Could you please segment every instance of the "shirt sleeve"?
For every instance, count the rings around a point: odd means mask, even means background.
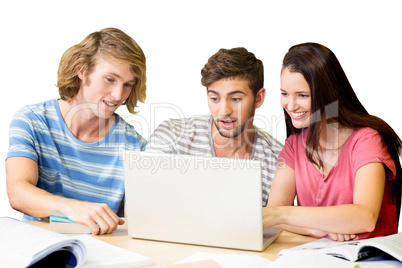
[[[173,130],[172,132],[172,127],[169,121],[164,121],[156,128],[148,140],[148,142],[145,147],[145,151],[149,152],[164,153],[176,154],[178,153],[176,144],[176,140]]]
[[[285,140],[285,144],[278,158],[278,162],[282,162],[293,169],[295,169],[295,158],[294,158],[296,150],[295,145],[297,144],[295,143],[296,137],[296,133]]]
[[[36,150],[36,145],[35,136],[31,120],[27,114],[20,110],[14,116],[10,125],[9,134],[9,147],[8,151],[7,158],[14,157],[25,157],[30,158],[37,162],[38,160],[38,156]]]
[[[354,145],[353,153],[352,157],[354,174],[356,174],[357,170],[363,166],[370,163],[383,163],[386,168],[386,180],[394,180],[396,173],[396,169],[395,164],[390,154],[386,145],[383,140],[382,136],[376,131],[370,128],[366,128],[361,131],[359,138],[356,141]]]

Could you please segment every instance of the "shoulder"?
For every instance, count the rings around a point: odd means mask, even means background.
[[[277,161],[276,159],[277,159],[283,147],[282,143],[280,142],[276,139],[266,132],[256,127],[254,127],[255,131],[255,139],[256,139],[254,143],[254,156],[258,158],[264,157],[263,158],[267,161],[269,159]]]
[[[295,133],[290,135],[285,141],[285,147],[287,146],[291,146],[293,147],[298,145],[299,144],[303,144],[303,147],[306,141],[308,133],[308,128],[305,129],[299,133]]]
[[[392,158],[387,146],[384,141],[382,136],[378,131],[371,128],[366,127],[364,128],[355,129],[354,131],[345,145],[351,156],[352,162],[356,170],[362,166],[369,163],[378,162],[383,163],[387,168],[388,177],[392,177],[391,175],[395,176],[396,172],[395,162]]]
[[[187,118],[171,119],[163,121],[157,128],[154,132],[162,131],[166,132],[170,132],[174,134],[174,136],[179,136],[187,134],[192,133],[198,132],[203,130],[208,131],[211,118],[209,115],[197,115],[192,117]]]
[[[353,153],[362,152],[364,156],[368,152],[384,153],[388,153],[388,148],[384,141],[382,136],[377,130],[367,127],[359,128],[354,130],[345,144],[345,146],[349,148]]]
[[[117,134],[120,135],[124,136],[124,141],[127,143],[135,145],[137,147],[142,147],[146,142],[146,140],[135,130],[134,126],[126,122],[123,118],[118,115],[116,115],[117,124],[116,129]]]
[[[378,131],[372,128],[368,127],[362,127],[364,128],[359,128],[354,130],[354,135],[357,137],[371,136],[380,135]]]
[[[26,105],[20,109],[14,114],[19,115],[23,115],[27,116],[36,115],[46,115],[50,112],[51,113],[52,112],[56,113],[56,109],[55,105],[57,101],[58,100],[55,99],[51,100],[35,104],[32,104]]]
[[[296,155],[304,157],[305,156],[305,152],[306,140],[308,132],[308,129],[304,129],[301,133],[296,133],[291,135],[285,140],[285,144],[282,151],[281,150],[281,154],[280,159],[285,160],[289,161],[289,159],[295,160],[295,155]]]
[[[155,150],[172,153],[192,154],[199,151],[211,151],[209,142],[211,119],[213,118],[209,115],[197,115],[189,118],[171,119],[164,121],[157,127],[149,138],[146,150]]]
[[[186,118],[172,119],[166,120],[164,123],[174,128],[172,129],[187,129],[208,128],[208,122],[210,122],[210,116],[206,115],[197,115],[195,116]]]
[[[376,130],[368,127],[363,127],[365,128],[359,128],[354,130],[349,139],[351,140],[349,144],[355,146],[359,144],[364,144],[364,146],[372,147],[373,146],[384,146],[383,141],[383,139],[380,133]]]
[[[267,145],[276,151],[276,150],[280,150],[279,151],[283,148],[283,144],[276,139],[272,136],[266,132],[254,126],[255,132],[257,135],[257,142],[263,144],[263,145]]]
[[[22,127],[25,124],[33,126],[33,125],[42,126],[47,125],[50,120],[58,121],[57,109],[55,105],[57,103],[57,99],[39,103],[27,105],[21,108],[16,112],[14,114],[11,124],[11,126],[18,126]]]

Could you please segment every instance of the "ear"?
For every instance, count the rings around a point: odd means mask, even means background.
[[[77,73],[77,74],[80,79],[80,80],[84,80],[85,79],[86,71],[87,67],[86,69],[86,65],[81,66],[78,70]]]
[[[255,107],[258,108],[262,105],[265,99],[266,92],[265,88],[261,88],[257,93],[255,99]]]

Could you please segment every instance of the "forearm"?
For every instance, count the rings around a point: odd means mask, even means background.
[[[289,225],[284,224],[280,224],[276,226],[279,227],[289,232],[295,233],[297,234],[311,236],[316,238],[320,238],[327,237],[328,235],[328,233],[323,231],[307,228]]]
[[[9,192],[10,203],[13,208],[26,214],[37,218],[46,217],[53,215],[63,215],[74,221],[87,225],[91,230],[92,234],[101,234],[110,233],[116,229],[118,225],[124,224],[124,220],[118,218],[116,214],[109,208],[107,204],[95,203],[66,198],[54,195],[47,192],[32,185],[24,183],[16,183],[8,190]]]
[[[47,217],[51,215],[59,214],[63,214],[63,215],[67,213],[67,208],[74,200],[69,199],[54,195],[31,184],[24,182],[16,182],[11,185],[8,185],[7,190],[10,203],[11,207],[25,214],[29,215],[33,217]]]
[[[269,209],[265,214],[272,214],[272,217],[264,217],[264,226],[267,227],[272,225],[283,224],[303,228],[323,231],[329,233],[358,234],[356,233],[370,232],[374,229],[378,216],[373,213],[367,208],[361,205],[355,204],[349,204],[347,205],[342,205],[326,207],[295,207],[291,206],[271,207]]]
[[[31,216],[40,218],[52,215],[63,215],[76,222],[89,226],[93,234],[99,234],[110,233],[115,230],[119,224],[123,224],[124,220],[120,219],[112,209],[105,203],[96,203],[85,201],[76,200],[55,195],[37,187],[38,177],[38,167],[36,162],[31,159],[20,157],[13,157],[6,160],[7,187],[7,191],[10,203],[13,208],[26,214]]]

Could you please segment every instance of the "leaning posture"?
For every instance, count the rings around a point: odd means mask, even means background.
[[[123,150],[140,150],[145,142],[132,126],[115,113],[116,109],[125,104],[129,112],[133,113],[138,101],[144,102],[146,93],[146,69],[144,53],[137,43],[122,31],[114,28],[108,28],[90,34],[82,42],[69,48],[62,56],[58,72],[58,86],[61,99],[55,99],[24,107],[15,114],[10,127],[9,151],[6,162],[7,190],[10,203],[13,208],[24,213],[24,220],[44,219],[52,215],[63,215],[74,221],[89,226],[93,234],[111,233],[119,224],[123,224],[124,208],[125,194],[121,154]]]
[[[228,49],[221,49],[209,58],[201,71],[201,84],[205,86],[208,105],[211,114],[205,115],[198,115],[187,118],[172,119],[162,122],[152,134],[146,147],[146,151],[214,157],[221,157],[258,160],[262,162],[262,205],[266,206],[269,193],[276,166],[279,153],[282,148],[282,144],[269,134],[261,129],[253,125],[255,112],[257,108],[261,107],[265,99],[264,76],[263,63],[253,53],[242,47]]]
[[[380,118],[370,115],[359,101],[334,53],[324,46],[314,43],[304,43],[290,48],[283,60],[281,75],[281,104],[284,110],[288,137],[280,156],[269,199],[268,207],[264,209],[264,226],[279,225],[292,232],[320,237],[328,236],[334,240],[360,239],[397,233],[401,201],[401,167],[399,159],[401,148],[401,140],[391,127]],[[297,196],[297,206],[292,205]]]

